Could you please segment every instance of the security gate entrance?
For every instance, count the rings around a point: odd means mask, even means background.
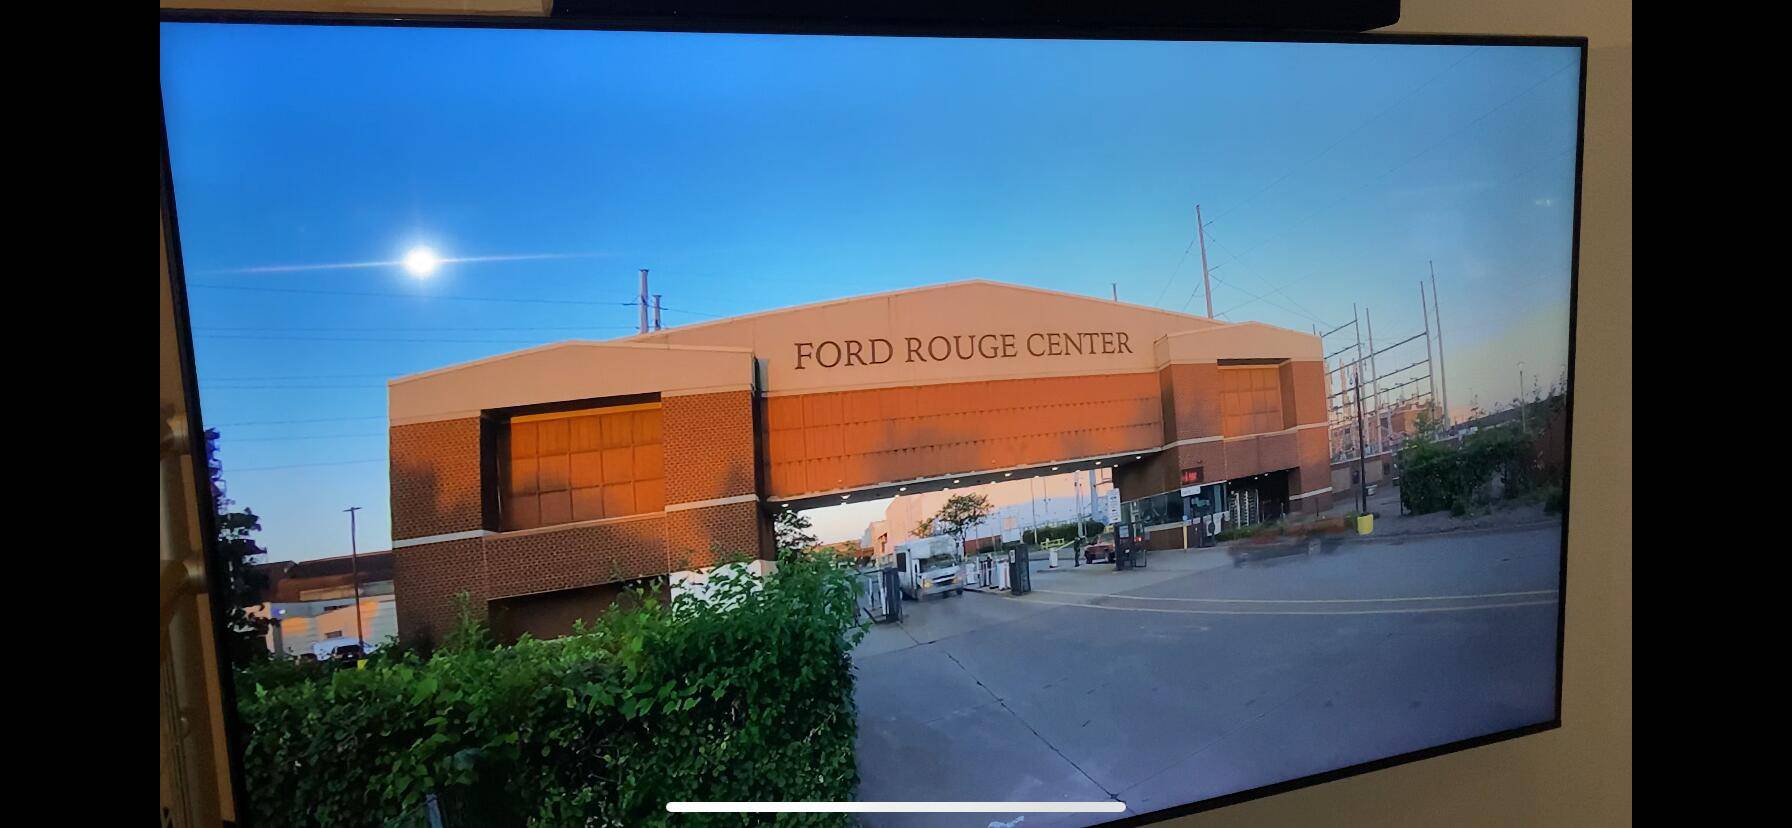
[[[1142,526],[1136,523],[1123,522],[1116,525],[1114,560],[1116,570],[1143,568],[1147,566],[1148,547],[1147,538]]]
[[[899,571],[893,568],[883,568],[861,571],[859,575],[860,588],[858,598],[860,610],[873,622],[900,621],[902,613],[902,600]]]
[[[1230,493],[1228,515],[1233,526],[1244,526],[1258,524],[1261,519],[1261,499],[1258,491],[1254,489],[1235,489]]]
[[[1031,550],[1028,546],[1013,551],[1009,564],[1010,570],[1010,590],[1012,595],[1021,595],[1030,592]]]

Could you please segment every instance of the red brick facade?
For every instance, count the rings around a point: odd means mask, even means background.
[[[484,521],[481,463],[481,418],[469,418],[393,426],[389,431],[392,528],[394,540],[481,529]]]
[[[754,494],[758,491],[752,393],[741,391],[666,397],[663,402],[663,442],[665,454],[665,503],[669,505]]]
[[[488,536],[482,539],[488,583],[487,596],[492,599],[603,584],[665,574],[676,568],[669,568],[665,545],[667,520],[661,513],[586,525],[571,525]]]
[[[1312,361],[1288,361],[1261,369],[1274,372],[1280,409],[1279,430],[1249,435],[1225,435],[1222,395],[1223,371],[1232,370],[1215,363],[1171,364],[1159,370],[1158,379],[1164,415],[1163,444],[1193,441],[1134,463],[1120,465],[1115,474],[1123,501],[1179,489],[1181,470],[1201,467],[1205,480],[1215,482],[1288,469],[1290,497],[1329,487],[1330,481],[1322,365]],[[1290,500],[1293,511],[1320,511],[1330,506],[1329,494],[1324,492]]]
[[[1287,470],[1291,496],[1330,485],[1322,366],[1316,358],[1199,359],[1187,356],[1218,334],[1181,340],[1169,357],[1171,335],[1106,373],[951,379],[964,374],[918,374],[911,386],[796,385],[814,391],[762,394],[766,350],[716,344],[571,343],[485,360],[394,382],[390,436],[394,578],[401,635],[441,637],[455,620],[454,594],[465,591],[481,618],[499,606],[507,631],[539,634],[595,612],[620,584],[713,565],[723,555],[771,556],[773,527],[766,499],[831,500],[835,494],[933,477],[1040,466],[1081,458],[1123,458],[1114,475],[1125,500],[1177,490],[1180,470],[1200,465],[1211,482]],[[1259,350],[1317,354],[1316,345],[1244,329],[1230,355]],[[1299,508],[1325,508],[1328,495],[1296,499]],[[1078,313],[1113,313],[1113,305],[1092,301]],[[1216,324],[1191,318],[1183,321],[1199,333]],[[618,425],[629,411],[628,440]],[[1172,362],[1153,371],[1152,358]]]
[[[487,599],[484,550],[481,539],[474,538],[403,548],[394,550],[394,590],[397,601],[399,636],[408,641],[424,638],[438,639],[454,626],[457,610],[454,599],[457,592],[467,591],[473,615],[482,619],[486,617]]]
[[[392,431],[392,502],[400,635],[439,637],[453,625],[455,592],[468,592],[476,615],[484,618],[490,601],[569,590],[603,596],[611,592],[587,589],[713,565],[721,555],[770,556],[770,524],[759,501],[753,394],[745,390],[665,398],[658,413],[663,435],[654,461],[664,469],[665,504],[635,515],[574,522],[505,532],[489,504],[500,488],[495,466],[483,457],[499,449],[489,430],[506,428],[502,415],[393,426]],[[509,601],[510,624],[531,631],[540,627],[531,612],[567,613],[562,601]],[[415,540],[471,532],[475,537],[408,544]],[[684,504],[742,498],[747,499],[693,507]]]
[[[1149,373],[1105,376],[1079,376],[945,384],[773,397],[767,400],[768,496],[776,498],[848,489],[899,480],[1157,448],[1163,429],[1157,382]]]

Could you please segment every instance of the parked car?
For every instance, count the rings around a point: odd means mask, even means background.
[[[1114,561],[1114,540],[1112,536],[1104,534],[1084,548],[1085,563],[1092,564]]]
[[[364,648],[360,639],[352,637],[340,637],[321,640],[312,645],[313,655],[319,660],[326,660],[334,658],[359,658],[374,648],[370,647]]]

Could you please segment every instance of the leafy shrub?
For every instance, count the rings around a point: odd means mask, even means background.
[[[1042,545],[1052,542],[1069,542],[1079,537],[1079,527],[1077,522],[1073,521],[1068,523],[1055,524],[1034,529],[1025,529],[1022,533],[1022,541],[1028,545]],[[1097,521],[1082,521],[1081,537],[1090,538],[1100,535],[1105,529],[1105,525]]]
[[[1549,515],[1555,515],[1562,514],[1566,507],[1566,492],[1560,485],[1554,485],[1545,489],[1543,494],[1544,512]]]
[[[1284,530],[1282,520],[1271,523],[1264,523],[1232,527],[1223,530],[1216,535],[1216,540],[1221,541],[1250,538],[1261,536],[1282,534]]]
[[[1513,498],[1526,494],[1536,485],[1538,474],[1536,446],[1532,438],[1515,428],[1506,427],[1480,431],[1463,441],[1461,446],[1421,441],[1410,442],[1400,453],[1402,505],[1411,513],[1418,514],[1447,510],[1458,517],[1466,514],[1474,507],[1485,505],[1482,495],[1486,486],[1497,478],[1501,484],[1504,498]]]
[[[410,822],[432,792],[456,823],[494,826],[665,825],[664,803],[673,800],[850,800],[857,785],[850,649],[860,636],[852,577],[836,562],[812,556],[787,556],[775,573],[761,579],[737,570],[713,576],[704,597],[681,596],[667,608],[648,590],[637,594],[638,605],[610,611],[569,637],[496,646],[470,614],[432,656],[402,649],[359,666],[290,665],[239,676],[248,805],[258,826],[382,825],[402,816]],[[840,815],[794,815],[787,824],[844,824]],[[679,823],[747,824],[740,816],[717,815]]]

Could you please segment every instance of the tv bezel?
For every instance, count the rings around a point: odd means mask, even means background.
[[[900,21],[850,18],[800,19],[741,16],[581,16],[577,17],[195,9],[161,8],[161,23],[192,23],[668,32],[687,33],[1093,40],[1125,40],[1399,45],[1537,46],[1579,49],[1580,59],[1577,96],[1573,224],[1571,245],[1565,447],[1556,655],[1555,713],[1550,720],[1485,734],[1100,823],[1103,828],[1122,828],[1156,823],[1555,729],[1561,727],[1567,593],[1569,528],[1572,522],[1572,466],[1588,50],[1587,37],[1564,36],[1216,29],[1164,26],[1100,26],[1033,22],[986,23],[969,16],[955,20]],[[158,84],[162,219],[187,409],[187,446],[203,446],[205,429],[197,383],[165,114]],[[255,794],[244,786],[240,732],[228,655],[218,647],[219,687],[237,825],[251,825],[244,802]],[[222,592],[214,516],[202,508],[199,525],[206,549],[208,589],[214,598]],[[214,641],[223,641],[227,613],[222,600],[211,603]],[[197,503],[211,503],[208,476],[195,473]]]

